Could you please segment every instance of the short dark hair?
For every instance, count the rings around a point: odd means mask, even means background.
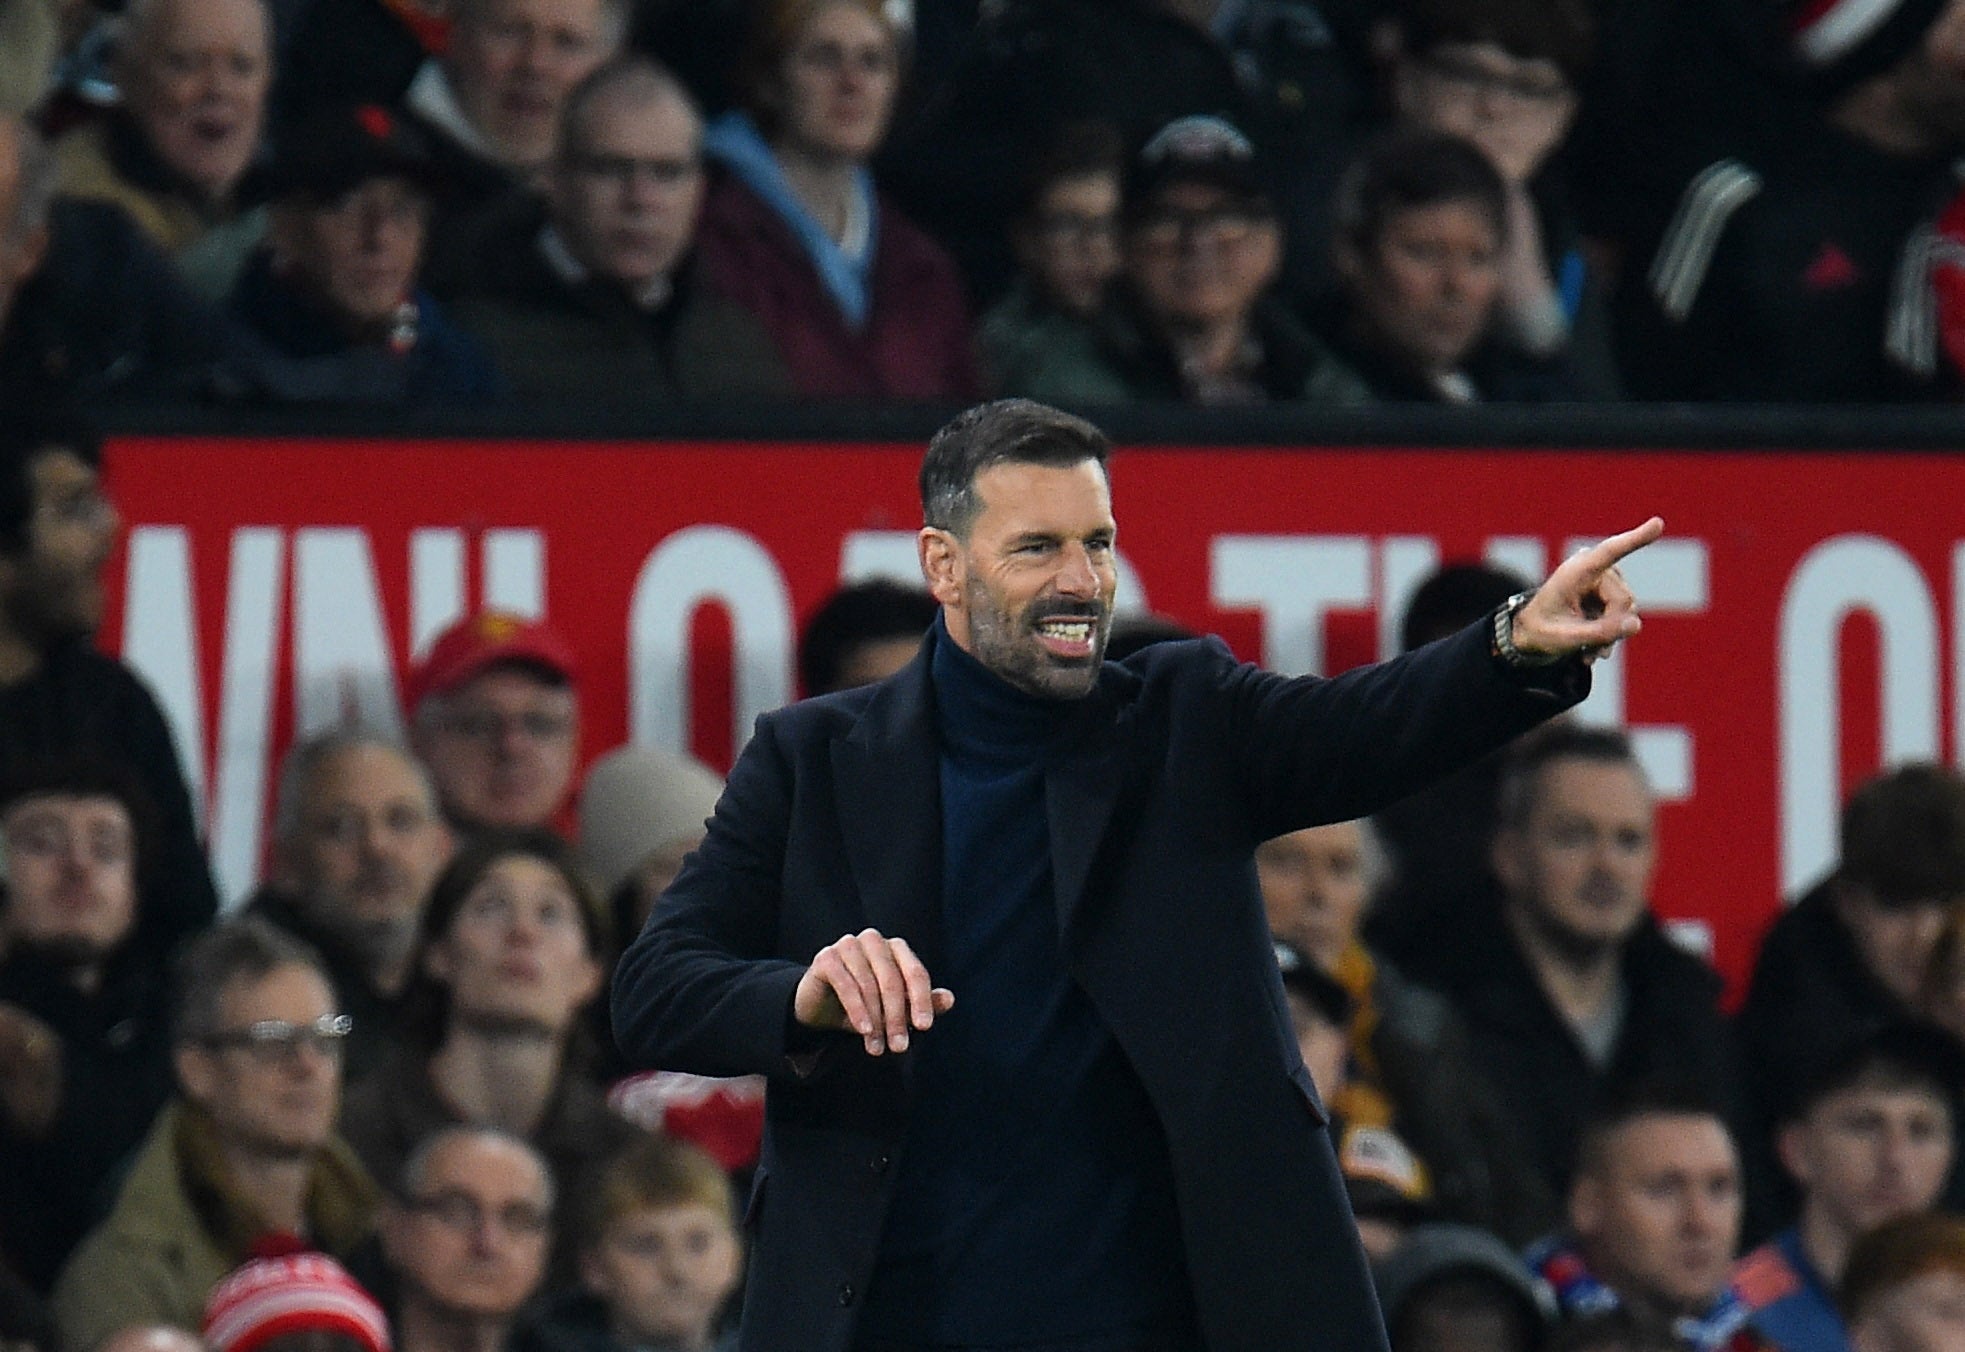
[[[19,556],[28,544],[28,527],[36,507],[31,472],[34,461],[44,454],[67,450],[92,469],[100,465],[102,443],[100,434],[75,405],[63,400],[10,385],[0,389],[0,406],[6,409],[6,417],[0,417],[0,555]]]
[[[802,689],[808,697],[840,689],[840,676],[850,654],[861,645],[888,640],[922,636],[933,622],[939,607],[925,589],[884,578],[873,578],[845,585],[834,591],[809,617],[799,637],[798,662]]]
[[[1554,762],[1573,759],[1599,764],[1626,766],[1643,778],[1643,772],[1627,734],[1618,729],[1565,722],[1548,724],[1522,737],[1508,749],[1497,790],[1496,821],[1503,829],[1518,829],[1525,825],[1537,805],[1536,789],[1541,772]]]
[[[977,475],[996,464],[1010,463],[1068,467],[1092,459],[1105,472],[1111,444],[1105,434],[1087,420],[1028,399],[996,400],[967,409],[940,429],[930,442],[920,470],[919,486],[925,524],[960,536],[965,534],[983,507],[974,487]]]
[[[1798,1121],[1831,1096],[1859,1087],[1928,1093],[1944,1104],[1951,1115],[1955,1133],[1965,1075],[1965,1049],[1948,1031],[1920,1020],[1900,1019],[1886,1022],[1840,1042],[1807,1063],[1802,1078],[1786,1103],[1774,1105],[1783,1122]]]
[[[1572,86],[1584,75],[1593,54],[1596,32],[1594,17],[1586,0],[1399,0],[1395,14],[1406,52],[1417,55],[1442,45],[1490,43],[1519,60],[1547,60],[1557,65]]]
[[[25,799],[48,796],[111,799],[123,807],[132,828],[133,858],[132,872],[138,905],[137,924],[142,922],[154,878],[150,872],[157,858],[157,839],[160,828],[154,804],[140,777],[127,766],[98,756],[82,755],[28,759],[0,774],[0,818]]]
[[[1372,139],[1339,179],[1334,208],[1336,238],[1365,256],[1373,253],[1392,218],[1406,211],[1452,203],[1470,203],[1481,209],[1491,222],[1500,242],[1508,237],[1507,188],[1499,172],[1481,149],[1459,135],[1414,127],[1397,127]]]
[[[259,917],[249,915],[228,920],[193,938],[179,955],[175,964],[176,995],[173,1007],[173,1041],[178,1044],[198,1041],[218,1033],[223,995],[238,981],[257,981],[291,965],[309,968],[332,988],[332,982],[316,949]]]
[[[1627,1127],[1642,1120],[1659,1117],[1708,1118],[1718,1122],[1732,1140],[1732,1131],[1717,1103],[1709,1093],[1689,1079],[1670,1074],[1613,1082],[1591,1104],[1576,1140],[1575,1175],[1580,1176],[1601,1170],[1607,1161],[1610,1140]]]
[[[1127,166],[1127,150],[1124,135],[1115,123],[1093,119],[1064,123],[1043,146],[1018,186],[1017,213],[1019,219],[1027,220],[1035,212],[1047,190],[1059,182],[1106,173],[1122,183]]]
[[[1401,621],[1400,637],[1401,651],[1410,651],[1460,630],[1496,609],[1502,603],[1531,585],[1517,573],[1492,564],[1472,562],[1447,563],[1426,578],[1413,593]]]
[[[1885,906],[1965,897],[1965,777],[1940,764],[1910,764],[1873,778],[1855,790],[1841,814],[1839,878],[1868,889]]]

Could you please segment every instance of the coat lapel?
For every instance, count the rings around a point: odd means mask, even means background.
[[[865,909],[865,923],[889,937],[905,937],[933,975],[940,951],[941,843],[939,756],[926,658],[931,647],[925,644],[921,655],[877,693],[852,731],[833,744],[834,789],[849,866]]]
[[[1121,697],[1126,681],[1109,677],[1086,705],[1082,731],[1073,749],[1046,776],[1046,799],[1060,935],[1068,941],[1083,904],[1097,858],[1111,828],[1115,809],[1130,787],[1140,781],[1133,771],[1137,749],[1131,705]]]

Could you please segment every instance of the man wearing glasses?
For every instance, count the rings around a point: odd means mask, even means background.
[[[458,1348],[496,1352],[505,1347],[515,1314],[542,1284],[550,1251],[554,1193],[545,1161],[527,1142],[493,1127],[455,1126],[432,1134],[409,1158],[400,1181],[400,1194],[385,1210],[382,1223],[382,1247],[399,1289],[395,1318],[397,1352],[457,1352]]]
[[[544,201],[524,200],[502,214],[474,250],[466,274],[455,279],[455,306],[462,321],[490,346],[501,371],[521,399],[585,403],[789,394],[790,378],[761,320],[711,289],[694,260],[694,248],[706,181],[701,156],[702,121],[684,88],[666,70],[638,56],[605,65],[573,90],[548,171]]]
[[[85,1350],[132,1324],[163,1324],[196,1330],[210,1289],[269,1239],[287,1238],[342,1258],[371,1233],[379,1194],[351,1151],[333,1134],[341,1090],[341,1048],[353,1022],[339,1011],[320,963],[310,950],[261,921],[249,918],[224,923],[191,943],[179,960],[172,1049],[179,1096],[162,1111],[134,1162],[111,1214],[79,1247],[56,1285],[53,1307],[64,1345]]]
[[[468,617],[438,636],[409,678],[406,694],[411,713],[413,748],[431,772],[446,816],[460,832],[558,827],[573,787],[578,741],[578,696],[573,652],[562,637],[544,624],[505,612],[489,611]]]
[[[103,765],[57,763],[26,768],[0,783],[0,883],[7,899],[0,909],[0,1157],[10,1161],[0,1176],[0,1254],[39,1291],[47,1291],[67,1256],[100,1213],[94,1202],[170,1095],[168,1016],[161,957],[152,946],[131,941],[146,899],[143,881],[150,835],[147,802],[131,775]]]

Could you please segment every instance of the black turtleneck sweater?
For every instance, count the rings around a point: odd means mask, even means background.
[[[1044,774],[1070,746],[1078,703],[1033,697],[1017,691],[956,646],[937,623],[932,671],[942,745],[943,945],[934,980],[955,992],[956,1006],[913,1042],[914,1094],[909,1133],[860,1334],[875,1344],[1104,1352],[1154,1345],[1191,1319],[1169,1160],[1161,1128],[1137,1076],[1067,966],[1060,944]]]

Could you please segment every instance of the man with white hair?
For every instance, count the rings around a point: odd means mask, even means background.
[[[243,205],[238,191],[259,150],[272,74],[271,22],[263,0],[134,0],[127,13],[115,70],[123,101],[117,111],[64,137],[57,147],[60,189],[65,195],[107,202],[121,208],[172,257],[195,292],[213,301],[226,293],[264,230],[264,212]]]
[[[552,153],[566,99],[575,86],[620,47],[627,21],[626,0],[458,0],[445,54],[427,61],[410,86],[404,103],[439,140],[439,157],[454,194],[477,206],[501,196],[514,185],[533,187]]]

